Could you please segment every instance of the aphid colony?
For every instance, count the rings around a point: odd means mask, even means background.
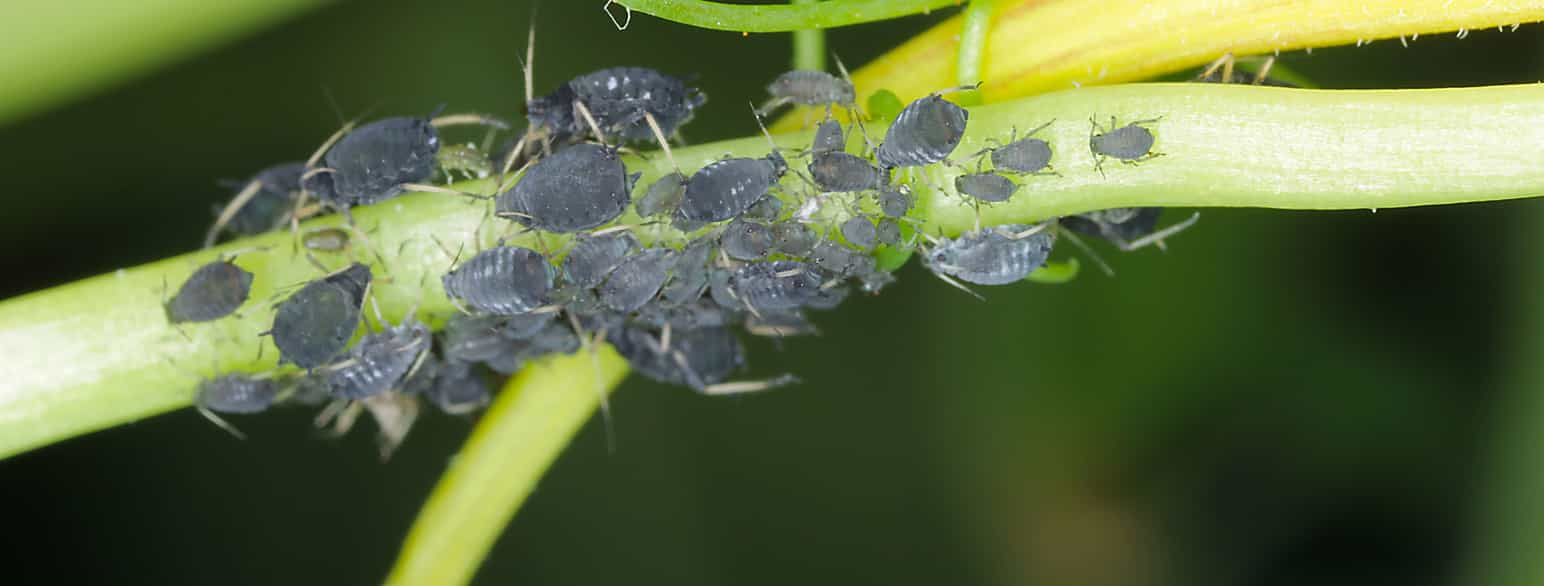
[[[809,149],[786,154],[774,146],[765,156],[722,158],[689,173],[675,171],[641,185],[619,154],[624,145],[656,141],[669,158],[669,141],[706,98],[681,80],[648,68],[620,67],[578,76],[543,97],[527,97],[528,130],[493,159],[476,147],[441,147],[439,128],[468,123],[503,129],[498,120],[471,115],[390,118],[335,133],[308,161],[278,165],[261,171],[238,191],[207,235],[250,235],[290,225],[307,254],[348,248],[352,228],[298,232],[298,218],[375,203],[415,190],[455,192],[432,184],[459,175],[483,176],[517,169],[492,197],[493,215],[508,229],[568,236],[555,250],[500,244],[466,256],[440,279],[444,292],[460,310],[436,336],[412,316],[354,339],[365,313],[374,274],[359,262],[315,278],[276,303],[269,332],[284,364],[300,371],[221,375],[202,382],[195,403],[206,413],[255,413],[283,401],[312,405],[331,403],[319,420],[343,430],[364,409],[381,423],[385,451],[400,441],[423,399],[452,414],[472,412],[488,403],[495,379],[548,354],[573,352],[608,341],[643,376],[711,395],[772,388],[793,381],[789,374],[759,381],[732,380],[747,362],[736,327],[756,335],[780,337],[815,332],[805,312],[836,308],[856,288],[874,294],[895,279],[875,261],[877,249],[922,250],[924,265],[955,286],[1013,284],[1044,265],[1062,228],[1106,239],[1126,250],[1159,242],[1190,223],[1156,231],[1159,208],[1104,210],[1037,224],[986,227],[952,238],[924,234],[910,215],[917,197],[893,177],[906,169],[941,164],[967,166],[950,159],[965,133],[969,112],[933,93],[904,107],[876,146],[861,125],[845,127],[829,115],[832,105],[857,110],[851,81],[819,72],[797,71],[779,76],[768,88],[773,97],[756,115],[788,103],[828,108]],[[1054,175],[1052,144],[1036,137],[1050,122],[969,156],[975,166],[955,179],[954,191],[978,206],[1010,201],[1026,176]],[[164,306],[170,322],[203,322],[231,315],[246,301],[253,277],[227,258],[200,268]],[[1153,119],[1117,126],[1090,121],[1088,156],[1134,164],[1154,157]],[[616,224],[631,206],[645,225]],[[864,136],[860,153],[850,153],[848,137],[856,131]],[[681,235],[662,238],[660,224],[672,224]]]

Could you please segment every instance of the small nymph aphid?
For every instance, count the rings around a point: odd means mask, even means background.
[[[1151,130],[1142,125],[1158,122],[1161,118],[1156,118],[1134,121],[1118,128],[1116,118],[1112,115],[1109,128],[1101,127],[1094,118],[1090,118],[1089,148],[1094,157],[1096,168],[1103,174],[1102,164],[1105,158],[1114,158],[1125,164],[1136,164],[1163,154],[1152,150],[1155,143],[1155,138]]]
[[[220,259],[204,265],[195,271],[164,306],[168,321],[173,324],[187,322],[205,322],[222,318],[235,312],[248,298],[253,280],[253,274],[236,265],[228,259]]]

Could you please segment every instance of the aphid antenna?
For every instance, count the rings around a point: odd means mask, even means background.
[[[220,417],[212,411],[201,405],[194,406],[201,416],[223,430],[239,440],[246,440],[247,436],[232,424]]]
[[[498,184],[500,185],[500,190],[507,189],[505,185],[506,179],[514,165],[514,162],[523,154],[526,145],[532,134],[528,129],[527,132],[523,133],[509,153],[501,164]]]
[[[948,88],[941,89],[930,93],[928,97],[940,97],[948,94],[966,91],[979,90],[985,82],[979,81],[973,84],[965,84]]]
[[[713,384],[703,387],[698,391],[706,395],[717,396],[748,393],[768,390],[797,383],[802,381],[796,375],[785,373],[769,379],[746,381],[737,381]]]
[[[681,174],[681,170],[673,156],[670,146],[657,121],[651,112],[645,111],[643,115],[645,120],[653,133],[676,174]]]
[[[496,196],[477,194],[451,189],[446,187],[427,184],[411,183],[403,183],[398,186],[407,190],[427,192],[461,196],[478,200],[492,200]]]
[[[1164,239],[1172,236],[1187,229],[1196,223],[1199,218],[1199,212],[1195,212],[1188,219],[1127,243],[1118,241],[1116,245],[1124,251],[1133,251],[1149,245],[1156,245],[1162,248]]]
[[[630,24],[632,16],[632,10],[624,4],[621,5],[624,11],[625,20],[619,22],[609,8],[616,0],[607,0],[602,9],[611,20],[618,31],[625,31]]]
[[[603,145],[607,143],[604,133],[602,132],[589,109],[581,100],[576,99],[571,103],[574,110],[580,114],[594,134],[597,141]]]
[[[217,217],[215,222],[208,230],[205,237],[203,247],[208,248],[213,245],[219,233],[234,217],[238,212],[260,192],[263,186],[261,181],[254,179],[246,184],[243,188],[221,211]]]
[[[1115,272],[1105,260],[1091,247],[1079,237],[1069,230],[1063,229],[1058,229],[1058,235],[1064,236],[1097,265],[1109,277],[1115,277]]]
[[[979,301],[985,302],[985,298],[981,295],[959,281],[938,271],[932,271],[934,275],[948,284],[970,295]]]
[[[437,116],[430,118],[429,123],[436,128],[461,125],[479,125],[500,130],[510,130],[510,124],[493,116],[474,113],[457,114]]]

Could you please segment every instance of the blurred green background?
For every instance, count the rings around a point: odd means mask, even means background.
[[[715,399],[630,378],[613,399],[615,452],[597,419],[571,445],[499,541],[479,575],[480,583],[585,584],[1436,584],[1454,581],[1490,489],[1485,480],[1500,416],[1515,409],[1511,391],[1541,393],[1517,367],[1533,362],[1537,232],[1544,224],[1544,201],[1328,214],[1212,209],[1167,252],[1107,253],[1119,277],[1089,271],[1070,285],[991,288],[980,304],[909,265],[897,286],[818,317],[824,336],[753,345],[754,374],[794,371],[805,384],[759,395]],[[7,212],[0,216],[0,288],[9,296],[191,250],[226,193],[214,182],[307,154],[338,125],[327,91],[347,116],[426,113],[438,105],[516,117],[522,100],[518,66],[531,10],[527,2],[415,2],[394,0],[335,4],[93,97],[0,128]],[[237,421],[252,439],[238,442],[187,410],[0,461],[8,583],[363,584],[383,578],[419,506],[470,427],[470,421],[433,414],[420,422],[392,462],[379,463],[367,429],[337,441],[318,437],[306,411],[284,410]],[[540,9],[536,77],[539,94],[574,74],[625,63],[694,75],[711,100],[685,134],[699,143],[756,132],[744,106],[789,62],[789,38],[703,32],[637,14],[627,32],[615,31],[595,2],[545,2]],[[1517,32],[1477,31],[1461,42],[1450,35],[1284,55],[1283,61],[1330,88],[1441,87],[1536,81],[1544,70],[1544,36],[1536,25]],[[851,64],[863,63],[942,18],[936,15],[833,31],[829,46]]]

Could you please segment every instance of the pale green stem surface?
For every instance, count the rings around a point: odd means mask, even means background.
[[[824,29],[816,28],[806,28],[793,31],[793,53],[792,68],[798,70],[826,71],[825,60],[826,46]],[[812,5],[822,0],[792,0],[793,5]]]
[[[1025,177],[1013,201],[981,209],[983,225],[1029,222],[1093,209],[1138,206],[1322,209],[1381,208],[1510,199],[1544,194],[1544,169],[1535,156],[1544,141],[1544,85],[1401,91],[1325,91],[1203,84],[1135,84],[1068,91],[974,108],[967,135],[953,158],[970,167],[969,155],[986,146],[986,138],[1006,139],[1012,127],[1023,131],[1055,119],[1039,136],[1053,144],[1055,176]],[[196,378],[215,371],[267,368],[277,359],[271,343],[257,335],[271,324],[267,305],[278,299],[278,290],[316,277],[317,271],[291,250],[288,233],[249,239],[0,302],[0,456],[189,405]],[[438,283],[459,247],[474,248],[477,229],[485,246],[510,224],[486,219],[487,204],[439,194],[415,194],[354,212],[378,256],[376,297],[389,319],[397,320],[415,302],[427,321],[437,323],[453,312]],[[222,251],[268,245],[269,249],[243,253],[236,262],[256,274],[252,297],[239,318],[173,328],[161,311],[163,281],[175,288],[199,265]],[[1113,115],[1123,122],[1151,118],[1159,157],[1134,165],[1105,161],[1105,177],[1096,172],[1087,146],[1090,116],[1106,121]],[[961,169],[937,168],[909,175],[921,196],[916,213],[929,233],[956,234],[975,225],[974,208],[952,193],[952,181]],[[678,149],[675,156],[688,172],[727,153],[758,157],[768,149],[763,138],[753,137]],[[645,173],[639,191],[669,166],[662,156],[629,163]],[[808,132],[777,137],[784,148],[804,146]],[[460,183],[463,190],[486,191],[491,181]],[[843,212],[834,204],[822,221],[837,221]]]
[[[963,14],[959,48],[957,52],[956,81],[959,86],[973,85],[984,81],[985,61],[987,57],[988,37],[991,26],[995,3],[993,0],[971,0]],[[983,102],[978,91],[969,91],[958,94],[957,103],[968,106],[978,105]]]
[[[88,94],[236,37],[256,31],[326,2],[320,0],[7,0],[0,2],[0,122],[20,117],[72,98]]]
[[[616,4],[664,19],[701,28],[741,32],[785,32],[812,28],[830,28],[879,21],[958,5],[960,0],[831,0],[814,4],[778,5],[738,5],[698,0],[616,0]]]

